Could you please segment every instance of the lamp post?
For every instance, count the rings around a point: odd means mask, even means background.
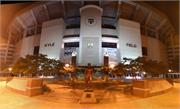
[[[171,73],[173,71],[170,69],[168,69],[168,72]]]
[[[110,69],[114,69],[115,65],[116,64],[110,64]]]
[[[104,54],[104,66],[107,66],[108,68],[109,64],[109,56],[107,52]]]
[[[70,65],[68,63],[64,65],[65,72],[66,74],[69,73],[70,69]]]
[[[8,69],[11,75],[12,71],[12,68],[10,66]],[[10,76],[10,75],[9,74],[9,76]]]
[[[65,66],[67,69],[70,65],[69,64],[65,64]]]
[[[104,65],[103,72],[105,75],[104,79],[106,80],[104,81],[108,81],[109,67],[109,56],[107,52],[105,52],[104,57]]]
[[[74,50],[72,53],[72,57],[71,62],[73,67],[76,67],[76,56],[77,54]]]
[[[72,74],[71,72],[72,76],[72,77],[73,82],[75,78],[76,80],[76,61],[77,53],[78,52],[74,51],[72,53],[71,65],[72,63]]]

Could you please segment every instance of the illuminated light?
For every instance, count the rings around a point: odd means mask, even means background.
[[[172,72],[171,68],[170,70],[169,68],[168,72]]]
[[[42,70],[42,66],[39,66],[39,70]]]
[[[117,44],[117,48],[119,49],[119,44]]]
[[[134,73],[139,74],[141,72],[136,72]]]
[[[75,52],[74,50],[72,53],[72,56],[76,56],[77,54],[76,50]]]
[[[116,38],[103,37],[102,40],[102,42],[107,42],[116,43],[120,40]]]
[[[144,76],[146,73],[147,72],[143,72]]]
[[[69,64],[65,64],[65,67],[70,67],[70,65]]]
[[[136,76],[136,79],[142,79],[142,77],[140,76]]]
[[[42,75],[38,77],[43,78],[44,78],[44,75]]]
[[[79,42],[80,38],[79,40],[79,37],[75,37],[73,38],[64,38],[63,41],[64,43],[71,42]]]
[[[11,66],[10,68],[7,69],[11,72],[12,70]]]
[[[41,78],[49,78],[50,79],[51,78],[55,78],[55,76],[46,76],[42,75],[38,77]]]
[[[64,42],[61,46],[61,48],[64,48]]]
[[[127,68],[126,70],[129,71],[131,69]]]
[[[115,66],[115,64],[110,64],[110,68],[113,69]]]
[[[133,79],[133,77],[131,76],[127,76],[124,78],[129,79]]]
[[[134,67],[132,68],[136,70],[136,67]]]

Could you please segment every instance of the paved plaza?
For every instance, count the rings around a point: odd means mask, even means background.
[[[57,84],[48,84],[48,88],[49,86],[51,90],[51,92],[47,92],[42,95],[31,97],[29,97],[12,92],[10,90],[6,89],[5,82],[0,82],[0,109],[176,109],[180,108],[180,83],[175,83],[172,90],[164,94],[156,96],[146,98],[142,98],[133,96],[130,94],[125,94],[120,91],[102,90],[103,89],[94,90],[95,94],[95,96],[101,101],[97,104],[80,104],[79,105],[78,100],[82,94],[82,90],[78,89],[73,89],[69,87]]]

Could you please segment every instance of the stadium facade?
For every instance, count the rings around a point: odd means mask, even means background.
[[[78,12],[73,13],[73,8],[63,12],[59,16],[52,18],[56,14],[56,10],[49,12],[42,12],[52,17],[41,22],[37,19],[43,19],[43,16],[38,16],[32,12],[37,12],[43,5],[43,9],[48,7],[50,5],[55,6],[59,3],[59,6],[63,4],[60,2],[50,2],[48,3],[39,5],[32,9],[22,13],[14,19],[22,26],[27,24],[31,25],[28,29],[25,29],[22,33],[21,37],[17,40],[15,44],[14,61],[20,57],[24,57],[28,54],[46,54],[50,58],[59,59],[66,63],[70,63],[71,61],[72,53],[76,53],[77,57],[77,63],[80,67],[88,64],[86,63],[90,63],[95,66],[99,66],[103,64],[103,55],[109,55],[110,64],[116,64],[121,61],[125,58],[129,58],[134,59],[140,56],[144,56],[148,59],[160,61],[167,63],[167,50],[166,41],[163,41],[159,38],[160,34],[154,34],[152,28],[147,30],[146,34],[143,33],[143,29],[142,23],[137,20],[129,19],[118,15],[119,11],[122,13],[121,8],[117,8],[115,15],[110,11],[109,11],[101,5],[96,5],[96,3],[92,3],[80,6],[75,6]],[[151,18],[147,16],[146,20],[144,25],[148,26]],[[139,13],[135,12],[137,13],[131,18],[137,19]],[[27,18],[27,23],[23,23],[23,18]],[[35,21],[36,25],[32,25],[31,21]],[[78,4],[78,2],[76,1],[72,3]],[[162,24],[157,27],[160,29]],[[32,17],[28,16],[29,11],[31,16]],[[69,6],[67,2],[66,7]],[[109,2],[105,3],[108,5]],[[152,13],[156,13],[151,11]]]

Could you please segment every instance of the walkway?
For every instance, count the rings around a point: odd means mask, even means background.
[[[102,101],[98,104],[85,104],[87,105],[78,104],[77,102],[83,91],[79,90],[72,90],[71,88],[62,86],[54,84],[48,85],[53,89],[51,93],[45,93],[45,94],[33,97],[29,97],[14,93],[10,91],[5,88],[5,84],[4,82],[0,82],[0,109],[176,109],[180,108],[180,83],[176,83],[171,91],[161,95],[147,98],[143,98],[135,97],[131,95],[125,95],[122,93],[117,91],[113,91],[95,90],[95,93],[98,98]]]

